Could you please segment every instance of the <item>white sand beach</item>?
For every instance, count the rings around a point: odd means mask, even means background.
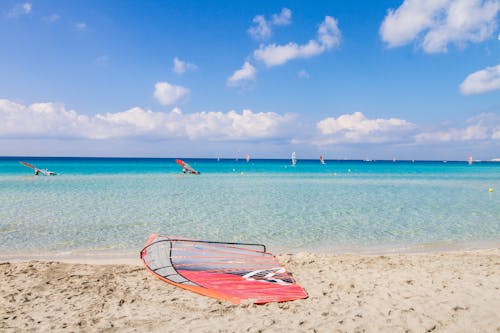
[[[4,332],[37,331],[169,332],[435,332],[500,332],[500,249],[416,254],[366,255],[300,253],[279,255],[279,259],[309,294],[309,299],[262,305],[247,304],[235,305],[195,294],[170,285],[152,276],[141,265],[140,261],[118,265],[47,261],[4,262],[0,264],[0,330]]]

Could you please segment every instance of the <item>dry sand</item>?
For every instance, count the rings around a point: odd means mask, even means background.
[[[83,264],[42,261],[0,263],[0,332],[36,331],[86,331],[127,332],[131,331],[180,332],[378,332],[500,332],[500,249],[487,250],[426,254],[362,255],[305,254],[281,255],[279,259],[309,293],[309,299],[283,303],[234,305],[194,294],[172,286],[155,278],[140,266],[140,262],[130,265],[111,265]]]

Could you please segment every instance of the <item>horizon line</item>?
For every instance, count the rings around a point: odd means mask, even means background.
[[[168,157],[149,157],[127,156],[43,156],[21,155],[0,155],[0,159],[27,159],[31,158],[38,159],[55,159],[59,158],[70,159],[153,159],[184,159],[188,160],[192,159],[207,160],[226,160],[238,161],[240,160],[245,161],[245,157],[188,157],[184,156]],[[444,163],[451,162],[468,162],[467,159],[462,160],[450,159],[380,159],[352,158],[329,159],[325,158],[324,161],[347,161],[376,162],[433,162],[440,162]],[[290,158],[251,158],[250,161],[255,160],[274,160],[278,161],[285,160],[290,160]],[[472,160],[476,163],[481,162],[500,162],[500,158],[494,158],[487,160]],[[320,159],[318,158],[302,158],[297,161],[315,161]]]

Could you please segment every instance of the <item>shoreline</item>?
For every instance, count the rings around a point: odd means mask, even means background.
[[[303,332],[315,330],[319,332],[500,332],[500,261],[500,248],[486,250],[380,255],[303,253],[277,255],[278,259],[308,293],[308,299],[289,302],[258,305],[245,303],[236,305],[195,294],[168,284],[154,277],[143,268],[138,257],[135,264],[95,264],[52,261],[25,261],[0,263],[0,308],[5,309],[0,322],[2,332],[16,332],[21,330],[42,331],[87,331],[126,332],[136,331],[169,332],[177,331],[226,332]]]
[[[500,249],[500,240],[496,241],[460,242],[449,242],[427,243],[403,246],[351,246],[326,248],[303,250],[275,251],[271,248],[270,252],[277,256],[298,254],[327,255],[347,255],[370,256],[406,254],[435,254],[461,252],[486,251],[491,250]],[[69,263],[92,264],[120,264],[131,265],[138,264],[142,265],[139,254],[141,249],[123,251],[109,250],[78,250],[58,252],[49,252],[5,253],[0,254],[0,263],[9,262],[44,261],[53,261]]]

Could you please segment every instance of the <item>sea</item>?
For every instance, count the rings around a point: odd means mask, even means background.
[[[436,249],[467,249],[496,247],[500,246],[500,163],[491,162],[441,161],[381,161],[327,160],[324,165],[317,160],[300,160],[292,167],[290,160],[242,159],[185,159],[200,175],[184,174],[173,158],[77,158],[43,157],[0,157],[0,253],[4,255],[130,253],[139,253],[151,233],[215,241],[263,243],[272,251],[280,253],[313,252],[355,252],[370,253],[402,251],[432,251]],[[35,176],[32,170],[21,165],[20,160],[56,172],[57,176]]]

